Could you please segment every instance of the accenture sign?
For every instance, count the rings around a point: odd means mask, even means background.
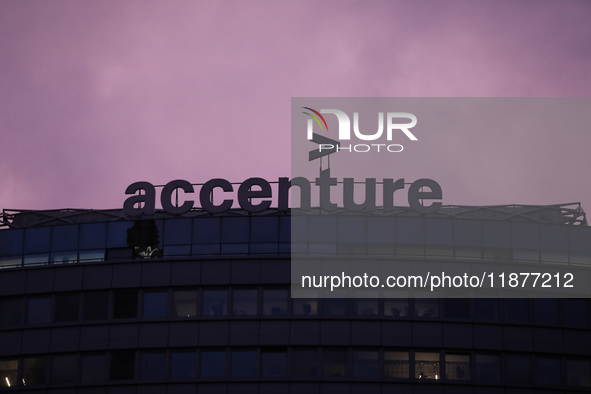
[[[236,190],[228,180],[218,178],[209,180],[200,187],[198,198],[172,203],[173,194],[181,190],[186,194],[196,194],[195,185],[185,180],[173,180],[164,186],[160,194],[160,200],[163,210],[174,215],[181,215],[196,207],[197,200],[200,207],[211,213],[220,213],[229,210],[235,201],[232,195]],[[313,183],[317,188],[321,210],[333,212],[339,209],[337,204],[331,200],[331,189],[342,183],[342,207],[349,212],[376,212],[376,187],[377,183],[375,178],[365,178],[365,200],[362,204],[354,202],[354,187],[355,183],[353,178],[344,178],[342,182],[330,176],[330,170],[323,170]],[[241,208],[248,212],[256,213],[266,210],[272,204],[273,192],[270,182],[262,178],[249,178],[239,185],[236,197]],[[441,207],[442,189],[438,183],[430,179],[418,179],[408,186],[407,199],[410,207],[420,213],[430,213],[438,211]],[[124,193],[131,196],[125,200],[123,207],[125,215],[132,217],[155,214],[156,201],[156,187],[148,182],[135,182],[127,187]],[[304,177],[278,178],[278,210],[288,212],[289,194],[290,188],[297,185],[300,195],[300,211],[311,211],[312,183]],[[394,212],[394,194],[401,195],[406,186],[403,178],[396,180],[386,178],[381,182],[383,191],[382,199],[384,212]],[[213,200],[213,193],[218,188],[227,198],[216,204]]]

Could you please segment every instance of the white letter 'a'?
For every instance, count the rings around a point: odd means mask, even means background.
[[[408,129],[409,129],[417,125],[417,119],[415,115],[409,113],[389,112],[387,114],[387,139],[392,141],[392,130],[399,129],[405,133],[407,137],[411,140],[418,140]],[[400,124],[396,124],[392,123],[393,118],[406,118],[411,120],[411,123]]]
[[[350,120],[348,116],[345,112],[339,110],[333,109],[321,109],[320,112],[323,113],[327,113],[336,115],[339,123],[339,140],[350,140],[351,133]]]

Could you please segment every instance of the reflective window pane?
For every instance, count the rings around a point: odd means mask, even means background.
[[[119,248],[128,246],[128,229],[130,229],[134,226],[134,222],[108,222],[107,225],[107,248]]]
[[[396,244],[424,244],[424,223],[423,219],[413,218],[396,218]]]
[[[531,360],[529,355],[506,355],[506,380],[509,382],[531,382]]]
[[[387,351],[384,354],[384,377],[391,378],[402,378],[406,379],[410,377],[409,360],[409,352]]]
[[[106,353],[83,353],[81,356],[81,382],[98,382],[106,380],[107,370],[107,357]]]
[[[251,242],[258,243],[275,243],[279,242],[279,217],[267,216],[252,216],[251,219]]]
[[[539,298],[534,300],[534,318],[537,323],[558,323],[559,318],[558,313],[558,299],[545,299]]]
[[[0,359],[0,387],[13,387],[17,385],[18,367],[18,359]]]
[[[145,291],[144,295],[143,316],[147,318],[152,317],[167,317],[168,291]]]
[[[194,351],[173,351],[171,354],[171,373],[170,377],[173,379],[194,378],[195,376],[195,365],[196,359]]]
[[[225,376],[226,364],[226,352],[222,350],[218,351],[201,351],[201,378],[219,378]]]
[[[292,354],[292,375],[295,377],[318,377],[318,353],[317,349],[293,349]]]
[[[27,323],[30,324],[45,324],[50,322],[51,310],[51,296],[46,296],[42,297],[28,298]]]
[[[220,218],[200,218],[194,219],[193,228],[193,238],[192,240],[193,244],[219,244],[221,235],[221,225]]]
[[[512,247],[518,249],[540,249],[540,242],[539,225],[531,223],[522,223],[514,222],[511,223],[512,231]]]
[[[588,304],[587,300],[571,299],[563,299],[564,311],[564,320],[565,324],[572,325],[588,325]]]
[[[173,297],[174,302],[173,311],[173,315],[176,317],[192,317],[197,315],[197,290],[175,290]]]
[[[263,290],[263,315],[283,315],[287,314],[288,296],[288,290]]]
[[[470,380],[470,356],[466,354],[445,354],[445,364],[446,378],[452,380]]]
[[[478,381],[493,382],[500,382],[500,375],[501,365],[500,356],[491,355],[476,354],[476,378]]]
[[[168,219],[164,221],[164,245],[180,245],[191,244],[192,219]]]
[[[51,247],[51,251],[63,251],[74,250],[78,249],[78,225],[65,225],[63,226],[55,226],[52,228]]]
[[[20,229],[14,229],[12,230],[4,230],[0,231],[0,256],[4,256],[19,255],[23,253],[24,230]]]
[[[415,379],[430,379],[437,380],[441,378],[439,359],[439,353],[430,353],[417,352],[415,355]]]
[[[356,378],[374,379],[378,377],[378,351],[353,351],[353,373]]]
[[[86,224],[81,224],[79,231],[79,245],[80,249],[102,249],[106,247],[107,223],[90,223]]]
[[[354,299],[354,307],[355,315],[368,316],[378,316],[378,299]]]
[[[145,380],[163,380],[165,377],[165,353],[162,351],[142,351],[140,357],[140,379]]]
[[[113,318],[117,319],[130,318],[137,318],[138,302],[138,290],[118,290],[114,292],[114,299]]]
[[[528,304],[528,299],[508,299],[510,298],[504,300],[505,314],[505,320],[510,321],[518,322],[519,321],[529,321]]]
[[[46,384],[47,358],[44,356],[41,357],[30,357],[24,358],[23,376],[22,377],[23,381],[23,385],[32,386],[30,385]]]
[[[294,315],[318,315],[318,299],[314,298],[305,298],[303,299],[292,299],[292,309]]]
[[[52,358],[51,381],[53,383],[66,383],[75,382],[77,378],[78,370],[78,366],[77,357],[74,353],[74,355],[57,355]]]
[[[454,220],[454,245],[471,246],[476,246],[474,247],[482,246],[482,222],[478,220]]]
[[[348,377],[348,350],[335,350],[323,349],[322,354],[323,364],[323,376],[328,377]]]
[[[287,351],[263,351],[261,357],[262,366],[261,369],[263,378],[283,377],[287,376]]]
[[[238,351],[232,351],[231,364],[231,377],[256,377],[256,351],[252,350],[247,350],[245,351],[242,350]]]
[[[560,359],[542,358],[536,358],[536,377],[537,383],[543,384],[556,385],[560,384],[561,377],[560,368],[561,370]]]
[[[470,299],[452,298],[448,299],[445,299],[444,303],[445,307],[445,317],[449,318],[460,319],[466,319],[470,318]]]
[[[222,233],[221,231],[222,238],[222,243],[249,243],[249,218],[245,217],[222,217]]]
[[[579,360],[567,360],[567,383],[569,386],[580,387],[591,387],[591,362],[587,361]]]
[[[109,301],[109,291],[97,291],[95,292],[84,292],[84,320],[104,320],[108,319]]]
[[[498,299],[479,298],[477,299],[473,299],[473,307],[474,319],[479,320],[499,320],[499,303]]]
[[[409,316],[409,310],[408,299],[384,299],[384,316],[388,316],[399,317]]]
[[[0,301],[0,327],[3,327],[17,325],[21,325],[23,322],[24,313],[23,306],[23,299],[20,297],[16,298],[5,298]]]
[[[323,301],[323,311],[325,315],[348,315],[348,299],[324,298]]]
[[[111,359],[110,380],[129,380],[134,379],[135,375],[135,350],[125,350],[123,351],[113,351],[111,355]]]
[[[439,317],[439,303],[437,299],[414,299],[414,309],[416,317],[428,317],[426,318],[435,317]]]
[[[227,290],[204,290],[203,293],[203,316],[218,316],[227,315]]]
[[[51,227],[40,227],[38,228],[31,228],[25,229],[24,250],[24,254],[31,254],[49,252],[50,250]]]
[[[55,301],[55,322],[67,322],[78,321],[79,315],[80,293],[62,293],[60,294],[56,294]]]
[[[255,289],[248,290],[233,290],[233,315],[257,315],[257,301],[258,291]]]

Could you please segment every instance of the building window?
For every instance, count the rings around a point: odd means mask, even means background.
[[[441,378],[440,368],[440,364],[439,359],[440,357],[438,353],[417,352],[415,355],[415,379],[432,379],[436,380]]]
[[[129,380],[134,379],[135,373],[135,350],[126,350],[124,351],[113,351],[111,355],[111,359],[110,380]]]
[[[292,299],[292,309],[294,315],[318,315],[318,299],[314,298],[302,298],[300,299]]]
[[[318,353],[317,349],[294,349],[292,352],[292,375],[295,377],[318,377],[318,372],[319,368],[318,361]]]
[[[384,316],[402,317],[409,316],[409,307],[407,299],[384,299]]]
[[[287,377],[287,352],[284,350],[274,350],[272,351],[263,351],[261,356],[262,366],[261,370],[263,378],[270,378]]]
[[[354,307],[355,315],[368,316],[374,316],[378,315],[378,299],[354,299]]]
[[[500,382],[500,356],[494,355],[476,354],[476,378],[478,381],[493,382]]]
[[[531,360],[529,355],[506,355],[506,378],[508,382],[531,382]]]
[[[537,383],[543,384],[554,385],[559,385],[561,380],[561,376],[560,371],[561,367],[559,359],[545,358],[536,358],[536,369]]]
[[[114,300],[113,317],[114,319],[135,318],[137,317],[138,303],[138,290],[118,290],[114,292]]]
[[[462,319],[470,319],[470,299],[453,298],[444,300],[445,308],[445,318]]]
[[[52,357],[51,383],[70,383],[76,381],[78,372],[78,368],[77,355],[73,354],[74,355],[58,355]]]
[[[258,290],[254,289],[248,290],[233,290],[233,315],[257,315]]]
[[[565,324],[572,325],[588,325],[588,317],[587,300],[571,299],[563,299],[564,311],[564,320]]]
[[[434,317],[439,317],[439,304],[437,299],[414,299],[414,311],[416,317],[425,317],[429,318]]]
[[[528,305],[528,299],[511,299],[509,298],[504,300],[505,312],[505,320],[515,322],[524,322],[529,320]]]
[[[142,351],[140,357],[140,379],[145,380],[163,380],[165,377],[165,355],[163,351]]]
[[[369,379],[378,377],[378,351],[353,351],[353,371],[354,377],[359,378]]]
[[[387,351],[384,354],[384,376],[388,378],[400,378],[407,379],[410,377],[409,358],[409,352]]]
[[[63,293],[61,294],[57,294],[55,300],[55,322],[70,322],[79,320],[79,315],[80,293]]]
[[[569,386],[580,387],[591,387],[591,364],[589,361],[575,360],[567,360],[567,383]]]
[[[216,351],[201,351],[201,378],[220,378],[225,377],[226,365],[226,352],[223,350]]]
[[[324,298],[323,301],[323,311],[325,315],[348,315],[348,299]]]
[[[495,320],[495,321],[499,319],[499,303],[498,299],[479,298],[477,299],[473,299],[474,319],[477,320]]]
[[[227,315],[227,290],[205,290],[203,293],[203,316],[218,316]]]
[[[21,297],[17,298],[7,298],[0,300],[0,327],[19,325],[23,324],[23,301]]]
[[[452,380],[470,380],[470,356],[466,354],[445,354],[445,364],[446,378]]]
[[[323,363],[323,376],[328,377],[348,377],[348,350],[330,350],[326,349],[322,351]]]
[[[108,319],[109,303],[109,291],[98,291],[94,292],[84,292],[84,312],[83,316],[85,321],[94,320],[104,320]]]
[[[534,299],[534,316],[535,322],[540,323],[558,323],[559,318],[558,315],[558,299]]]
[[[27,324],[44,324],[50,322],[51,310],[51,296],[44,296],[40,297],[28,298]]]
[[[145,291],[144,293],[143,316],[147,318],[160,317],[167,317],[168,291]]]
[[[0,361],[0,387],[13,387],[17,385],[18,367],[18,359],[4,359]]]
[[[173,351],[171,354],[171,371],[170,375],[171,379],[195,378],[195,351]]]
[[[98,382],[106,380],[107,370],[107,360],[106,353],[91,353],[89,354],[83,354],[81,357],[81,382]]]
[[[32,386],[30,385],[46,384],[47,359],[44,355],[40,357],[30,357],[24,358],[24,363],[23,378],[23,385]]]
[[[197,290],[175,290],[173,295],[174,303],[174,308],[173,313],[175,317],[193,317],[197,315]]]
[[[288,290],[263,290],[263,315],[287,315],[288,295]]]
[[[256,377],[256,350],[240,350],[238,351],[232,351],[231,364],[231,377]]]

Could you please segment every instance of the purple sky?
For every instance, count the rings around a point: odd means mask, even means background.
[[[145,180],[159,185],[178,178],[198,183],[218,176],[236,182],[256,175],[270,180],[290,175],[290,98],[299,96],[520,97],[588,97],[591,86],[591,2],[586,1],[323,1],[207,2],[185,1],[49,1],[7,0],[0,3],[0,209],[121,208],[125,189],[131,182]],[[591,183],[589,179],[591,132],[587,130],[567,130],[555,151],[550,140],[542,148],[528,142],[546,139],[533,131],[514,137],[521,145],[511,148],[513,160],[507,162],[493,152],[479,157],[479,165],[466,165],[462,176],[441,174],[434,177],[448,188],[464,192],[465,200],[451,193],[443,204],[559,203],[581,201],[591,213]],[[474,160],[473,146],[489,143],[490,137],[476,135],[454,142],[448,161]],[[484,202],[477,191],[483,187],[471,181],[485,168],[495,167],[506,177],[494,186],[502,195],[489,191]],[[537,171],[534,164],[542,151],[555,172]],[[529,184],[520,190],[510,189],[525,179]],[[433,163],[425,163],[426,176]]]

